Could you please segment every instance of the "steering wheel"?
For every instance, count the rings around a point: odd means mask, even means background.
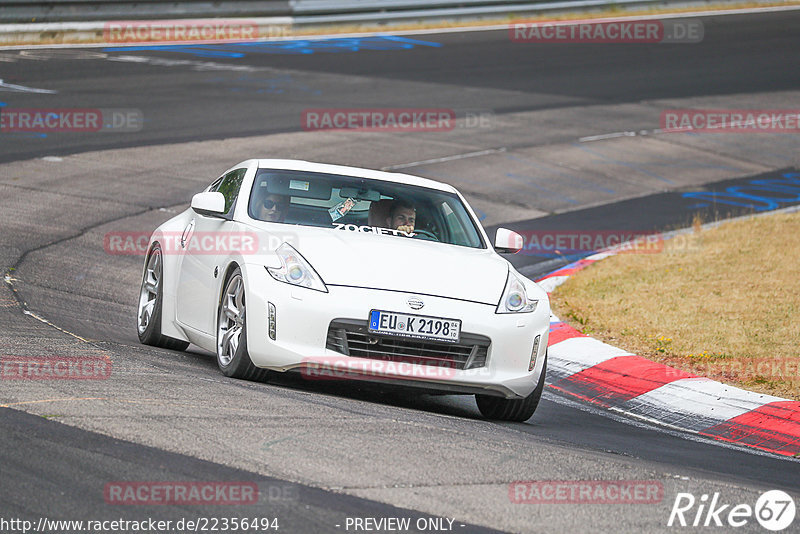
[[[423,235],[423,239],[427,240],[440,241],[433,233],[427,230],[419,229],[414,228],[414,232],[418,235],[413,236],[416,238]]]

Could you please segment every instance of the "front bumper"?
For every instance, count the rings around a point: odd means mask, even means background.
[[[299,370],[310,379],[356,378],[362,380],[386,382],[447,392],[479,393],[512,398],[527,397],[536,387],[544,363],[550,319],[549,303],[545,298],[533,313],[521,314],[495,314],[495,306],[447,298],[392,291],[328,285],[328,294],[275,281],[261,265],[245,265],[243,271],[247,292],[247,339],[249,354],[255,366],[278,371]],[[490,339],[484,365],[467,369],[445,368],[406,362],[395,362],[349,356],[325,348],[331,322],[339,320],[367,320],[371,309],[408,312],[407,299],[413,295],[424,299],[424,308],[414,313],[462,320],[462,334],[476,334]],[[276,307],[276,340],[271,340],[268,334],[268,306],[270,302]],[[536,335],[539,339],[534,369],[528,371]]]

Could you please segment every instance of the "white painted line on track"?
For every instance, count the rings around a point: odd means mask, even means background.
[[[636,132],[630,131],[625,131],[623,132],[618,132],[588,136],[579,138],[578,141],[582,143],[587,142],[609,139],[621,137],[633,137],[637,135]]]
[[[701,134],[728,133],[736,133],[735,128],[753,128],[758,126],[755,119],[744,121],[732,121],[728,124],[724,125],[711,125],[701,128],[697,128],[690,126],[685,127],[663,128],[658,128],[650,130],[630,131],[617,132],[580,137],[578,141],[582,143],[616,138],[666,134],[673,133],[688,133],[697,132]],[[778,117],[781,119],[794,118],[797,114],[776,114],[772,117]],[[719,132],[709,132],[709,130],[718,130]]]
[[[505,147],[484,150],[448,156],[426,160],[383,167],[379,170],[386,171],[390,171],[394,170],[420,166],[423,165],[457,160],[504,152],[507,150]]]
[[[29,93],[50,94],[55,94],[59,91],[45,89],[33,88],[21,85],[7,83],[3,82],[3,79],[0,79],[0,90],[4,90],[14,92],[25,92]]]

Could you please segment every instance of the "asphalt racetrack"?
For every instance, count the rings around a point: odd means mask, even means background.
[[[703,17],[704,39],[697,44],[515,44],[503,30],[234,45],[0,50],[0,112],[68,108],[115,110],[99,132],[0,132],[0,257],[7,281],[0,290],[0,344],[3,356],[100,356],[114,364],[107,381],[0,381],[0,514],[1,518],[101,520],[121,519],[278,518],[281,532],[356,532],[355,518],[410,518],[412,531],[631,532],[693,530],[667,525],[677,494],[718,495],[719,503],[754,505],[762,491],[780,489],[800,496],[798,460],[756,452],[633,420],[546,391],[538,411],[525,425],[483,421],[471,397],[430,395],[372,385],[304,381],[288,375],[257,384],[227,379],[218,372],[213,355],[192,347],[181,353],[139,345],[134,324],[143,257],[110,253],[102,246],[109,231],[147,232],[188,205],[190,198],[231,165],[252,157],[283,157],[403,171],[451,183],[466,195],[491,234],[500,225],[526,233],[600,230],[612,233],[673,229],[689,225],[699,213],[704,220],[776,209],[800,203],[800,194],[790,194],[800,166],[798,134],[660,132],[662,111],[678,109],[796,109],[800,94],[800,13],[784,12]],[[109,503],[105,492],[110,483],[152,481],[224,481],[258,485],[258,502],[237,506],[128,506]],[[631,480],[659,482],[664,495],[647,504],[519,504],[509,490],[514,481]],[[435,108],[452,110],[458,119],[454,129],[422,132],[315,131],[303,123],[304,111],[344,108]],[[524,250],[510,260],[531,277],[569,261],[564,255]],[[784,181],[784,194],[759,189],[754,180]],[[763,531],[752,517],[740,531]]]

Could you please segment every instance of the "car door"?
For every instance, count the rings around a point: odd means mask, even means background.
[[[219,265],[220,257],[227,254],[227,250],[219,250],[217,237],[222,232],[226,232],[233,223],[229,220],[233,214],[241,185],[247,171],[245,167],[228,172],[208,189],[222,193],[225,199],[226,218],[198,214],[193,212],[193,217],[184,229],[179,243],[182,253],[177,292],[177,318],[180,323],[204,333],[211,335],[215,333],[217,278],[214,271]]]

